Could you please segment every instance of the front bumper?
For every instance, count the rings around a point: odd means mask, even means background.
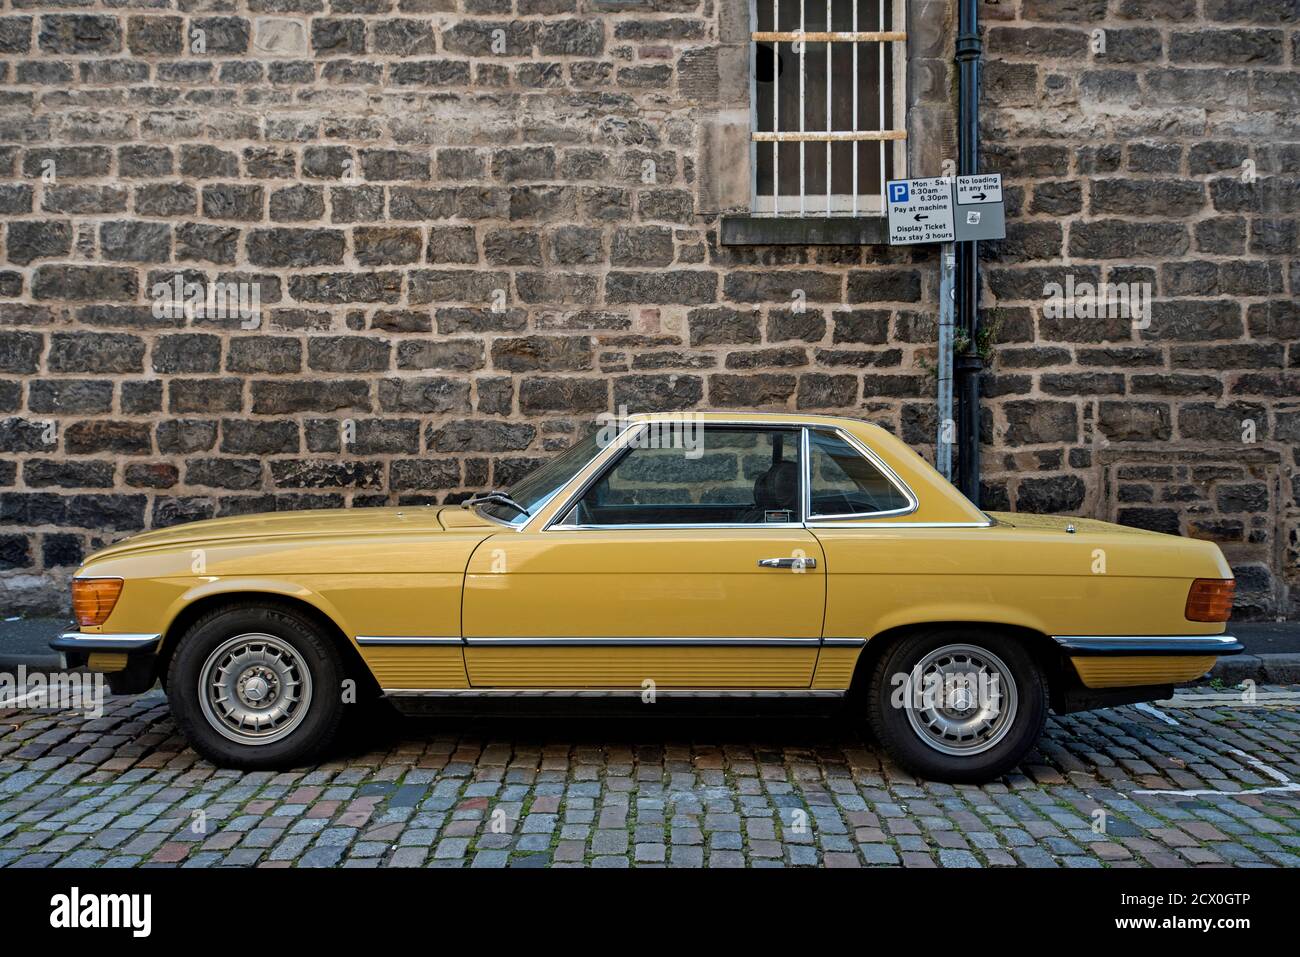
[[[157,634],[92,634],[77,632],[67,632],[50,641],[51,648],[62,653],[121,652],[130,653],[143,651],[156,652],[161,635]]]
[[[61,666],[64,670],[81,667],[104,673],[110,689],[115,694],[133,694],[148,690],[155,682],[157,667],[157,652],[161,639],[160,634],[93,634],[67,631],[50,641],[50,647],[59,652]]]

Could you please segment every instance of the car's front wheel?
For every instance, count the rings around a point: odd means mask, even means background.
[[[1020,640],[992,629],[940,629],[908,636],[892,645],[876,664],[870,680],[867,705],[869,723],[879,742],[900,765],[921,777],[950,782],[985,782],[1015,767],[1036,743],[1045,723],[1048,706],[1048,685],[1041,668]]]
[[[168,668],[167,689],[172,712],[183,733],[198,752],[219,766],[247,769],[281,768],[304,763],[321,753],[334,738],[344,713],[344,667],[334,643],[308,618],[283,607],[250,603],[227,606],[201,617],[183,634]]]

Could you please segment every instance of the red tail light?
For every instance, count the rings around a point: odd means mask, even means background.
[[[1195,579],[1191,585],[1186,603],[1185,616],[1189,621],[1208,622],[1226,622],[1230,618],[1235,590],[1235,579]]]
[[[80,578],[73,581],[72,590],[73,608],[75,616],[80,626],[97,626],[103,624],[115,606],[123,586],[123,578]]]

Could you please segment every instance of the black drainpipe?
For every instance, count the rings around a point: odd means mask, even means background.
[[[957,307],[956,323],[967,344],[963,352],[955,356],[954,368],[959,406],[958,421],[958,487],[978,507],[980,490],[979,465],[979,403],[980,375],[983,365],[978,346],[978,313],[979,283],[977,242],[970,241],[957,244],[956,275]],[[978,148],[978,128],[979,74],[982,45],[979,35],[978,0],[959,0],[958,27],[955,58],[959,71],[958,175],[976,175],[979,171]]]

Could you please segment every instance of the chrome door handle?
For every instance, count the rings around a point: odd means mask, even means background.
[[[764,568],[776,568],[780,569],[791,568],[816,568],[817,564],[815,558],[769,558],[758,560],[758,566]]]

